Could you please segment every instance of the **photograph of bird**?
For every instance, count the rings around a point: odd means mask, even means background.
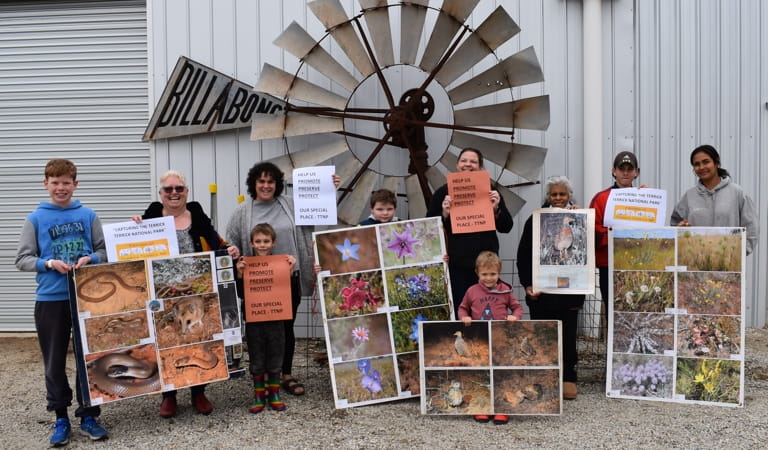
[[[521,339],[520,346],[520,352],[523,357],[527,359],[531,358],[536,355],[536,351],[534,347],[530,344],[527,335]]]
[[[456,407],[460,406],[463,402],[463,391],[461,387],[461,382],[454,380],[451,383],[449,390],[445,394],[445,399],[447,404],[452,407]]]
[[[457,336],[454,343],[454,347],[459,356],[467,357],[470,356],[470,353],[467,345],[463,338],[463,335],[461,331],[457,331],[452,335]]]
[[[575,222],[575,218],[568,216],[563,216],[563,226],[558,231],[554,239],[554,245],[559,254],[559,261],[561,262],[567,259],[567,254],[568,250],[573,244],[574,239],[572,226]]]

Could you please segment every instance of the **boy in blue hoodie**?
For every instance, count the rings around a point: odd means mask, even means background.
[[[21,232],[15,264],[19,270],[36,272],[37,289],[34,314],[36,329],[44,363],[47,397],[47,410],[56,412],[56,420],[50,442],[51,446],[62,446],[68,444],[71,431],[67,410],[72,402],[72,392],[66,374],[66,361],[72,326],[69,301],[67,273],[88,264],[95,264],[106,260],[106,252],[101,222],[94,211],[80,204],[79,200],[71,200],[78,183],[76,179],[77,168],[71,161],[64,159],[52,159],[46,164],[44,185],[51,198],[51,202],[42,202],[26,219]],[[98,406],[84,407],[79,383],[75,382],[78,405],[75,415],[81,419],[80,432],[94,440],[106,439],[108,433],[96,420],[101,411]],[[78,369],[77,377],[84,376]]]

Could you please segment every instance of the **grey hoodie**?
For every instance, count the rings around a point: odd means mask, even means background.
[[[700,181],[692,188],[686,192],[676,206],[671,217],[671,225],[675,226],[685,219],[693,226],[732,227],[746,227],[747,243],[746,253],[750,254],[757,245],[758,237],[758,225],[753,202],[740,186],[732,182],[728,176],[721,178],[720,183],[713,189],[706,188]]]

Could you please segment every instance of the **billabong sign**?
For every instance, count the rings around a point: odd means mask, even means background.
[[[180,56],[143,136],[144,141],[230,129],[251,127],[253,113],[276,114],[284,109],[284,102],[270,95],[253,91],[253,87],[183,56]]]

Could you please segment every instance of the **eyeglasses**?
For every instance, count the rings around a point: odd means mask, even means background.
[[[160,189],[167,194],[170,194],[174,192],[179,193],[183,193],[188,188],[185,186],[164,186]]]

